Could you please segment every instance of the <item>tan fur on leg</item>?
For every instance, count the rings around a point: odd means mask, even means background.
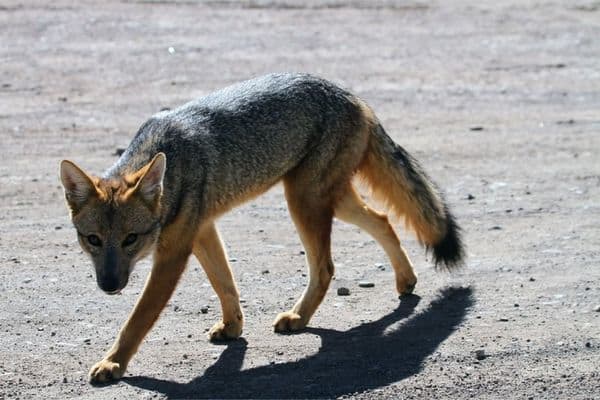
[[[201,228],[194,242],[193,253],[197,257],[220,300],[222,309],[223,319],[212,327],[208,334],[210,341],[232,339],[238,338],[241,335],[243,326],[243,314],[240,307],[238,290],[235,284],[231,269],[228,263],[226,253],[215,225],[212,222]]]
[[[402,247],[398,238],[388,220],[387,216],[379,213],[372,209],[361,199],[352,186],[349,186],[344,195],[338,200],[335,210],[335,216],[343,221],[354,224],[366,231],[383,247],[391,262],[396,275],[396,283],[397,289],[400,294],[407,294],[412,292],[417,281],[412,265],[405,251]]]

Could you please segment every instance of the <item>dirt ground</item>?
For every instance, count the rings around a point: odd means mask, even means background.
[[[0,251],[0,398],[333,398],[465,398],[600,399],[600,91],[600,3],[596,1],[505,1],[501,2],[423,1],[153,1],[89,2],[4,0],[0,6]],[[240,80],[273,71],[305,71],[331,79],[363,97],[375,109],[391,136],[419,159],[444,192],[464,231],[469,254],[465,268],[455,274],[437,273],[413,237],[397,226],[420,276],[415,295],[398,301],[389,260],[371,238],[356,228],[335,222],[333,249],[337,278],[306,332],[288,336],[274,334],[270,324],[277,313],[291,307],[307,281],[302,248],[290,220],[280,186],[222,218],[220,226],[239,285],[246,317],[243,339],[223,345],[209,344],[205,333],[219,317],[219,304],[198,263],[192,260],[171,302],[131,363],[125,378],[112,386],[94,387],[87,383],[87,370],[108,348],[140,292],[150,264],[142,261],[121,296],[106,296],[96,286],[91,264],[80,249],[69,220],[57,174],[59,160],[69,158],[98,174],[116,160],[115,149],[125,147],[137,128],[152,114]],[[349,287],[351,296],[337,296],[336,288]],[[362,279],[375,283],[372,289],[357,286]]]

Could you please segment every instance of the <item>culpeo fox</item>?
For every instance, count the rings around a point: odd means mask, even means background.
[[[438,191],[414,158],[388,136],[370,108],[357,97],[324,80],[304,74],[272,74],[231,86],[173,110],[159,113],[142,125],[129,146],[114,165],[100,177],[89,176],[73,163],[65,160],[60,164],[60,176],[80,245],[92,258],[99,287],[111,295],[125,288],[135,263],[152,252],[154,263],[142,294],[112,347],[101,361],[90,369],[91,382],[103,382],[120,378],[134,353],[168,301],[192,253],[198,258],[221,302],[223,318],[208,331],[210,340],[232,339],[241,336],[243,321],[238,292],[215,222],[218,217],[232,208],[264,192],[282,180],[289,210],[305,249],[310,272],[308,285],[295,307],[276,316],[273,329],[278,332],[296,331],[305,327],[325,295],[334,272],[330,247],[332,217],[357,225],[375,238],[387,253],[395,272],[396,287],[400,294],[411,293],[417,281],[411,264],[386,216],[375,211],[365,204],[353,187],[352,178],[359,175],[394,216],[403,216],[422,244],[432,250],[434,262],[450,269],[462,263],[463,251],[458,227]]]

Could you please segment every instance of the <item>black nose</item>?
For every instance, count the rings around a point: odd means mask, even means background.
[[[119,279],[115,276],[106,276],[99,279],[98,280],[98,284],[99,286],[104,292],[111,293],[118,291],[120,288],[120,284]]]

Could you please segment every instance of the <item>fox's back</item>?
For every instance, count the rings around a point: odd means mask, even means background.
[[[271,74],[233,85],[185,104],[173,110],[159,113],[142,126],[113,173],[120,173],[122,168],[135,170],[159,151],[167,155],[166,190],[171,179],[191,190],[195,186],[211,186],[207,196],[218,192],[219,199],[204,198],[204,202],[228,203],[238,197],[264,191],[297,166],[308,154],[316,152],[334,152],[344,143],[344,136],[352,134],[359,112],[355,99],[351,94],[329,82],[306,74]]]

